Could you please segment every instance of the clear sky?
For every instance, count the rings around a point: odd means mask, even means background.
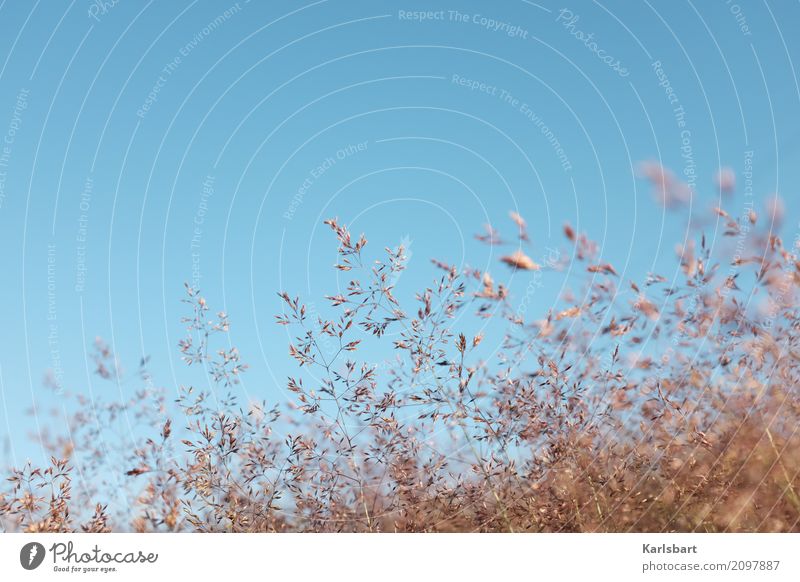
[[[641,280],[649,270],[675,271],[673,247],[687,236],[687,219],[655,204],[648,184],[636,176],[637,162],[657,159],[693,186],[693,212],[702,213],[720,202],[712,177],[722,165],[735,171],[740,189],[726,204],[740,214],[746,170],[751,168],[756,204],[778,191],[788,203],[785,238],[795,236],[800,153],[797,25],[800,5],[793,2],[545,2],[335,1],[145,2],[130,0],[4,1],[0,3],[0,204],[1,267],[0,422],[7,433],[0,458],[7,464],[42,455],[28,435],[59,423],[43,411],[63,408],[63,397],[42,385],[49,369],[65,391],[120,399],[130,387],[99,383],[86,357],[96,336],[105,337],[128,370],[149,354],[154,380],[172,390],[196,377],[185,373],[177,351],[184,282],[198,283],[210,304],[231,314],[233,340],[251,367],[241,389],[249,396],[283,401],[283,379],[294,367],[287,355],[285,330],[272,322],[280,308],[278,289],[300,294],[319,307],[340,282],[333,270],[335,240],[321,221],[334,215],[368,236],[373,251],[402,244],[409,248],[409,268],[397,285],[400,296],[410,296],[435,275],[429,257],[498,270],[497,255],[473,239],[487,221],[513,234],[507,211],[516,209],[529,221],[532,257],[540,263],[550,248],[563,248],[562,224],[567,221],[599,242],[603,254],[625,278]],[[565,281],[546,272],[527,314],[545,313]],[[515,290],[525,291],[526,277],[518,273]],[[40,415],[24,414],[36,404]]]

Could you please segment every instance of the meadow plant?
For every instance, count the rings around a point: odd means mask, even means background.
[[[30,531],[445,532],[800,531],[800,317],[796,305],[800,273],[797,239],[788,245],[775,233],[777,198],[761,221],[752,208],[737,218],[720,208],[712,213],[735,250],[718,241],[713,249],[702,234],[675,249],[679,267],[673,280],[652,272],[640,280],[624,280],[587,234],[564,226],[565,261],[540,266],[528,256],[531,243],[524,218],[512,212],[515,236],[507,241],[492,226],[478,240],[511,249],[493,272],[459,268],[434,259],[440,275],[416,295],[414,304],[401,306],[394,287],[407,263],[403,246],[372,254],[365,236],[355,237],[336,219],[326,221],[339,243],[336,269],[350,280],[340,293],[326,297],[330,309],[310,310],[301,299],[281,290],[277,323],[290,331],[289,353],[298,372],[286,381],[291,403],[242,402],[238,378],[247,370],[236,348],[224,347],[231,324],[225,312],[213,315],[199,290],[186,286],[186,334],[178,346],[184,362],[208,372],[207,386],[180,386],[173,406],[171,393],[154,385],[144,361],[129,380],[109,348],[98,339],[95,360],[96,374],[110,383],[140,382],[131,401],[108,404],[80,395],[67,437],[45,442],[53,456],[50,467],[13,469],[0,496],[0,518],[5,529]],[[506,276],[544,269],[580,273],[578,286],[562,295],[559,306],[530,319],[516,307]],[[654,182],[656,197],[670,207],[680,205],[688,191],[665,169],[649,163],[642,170]],[[379,369],[365,354],[379,350],[394,364]],[[727,194],[734,189],[733,177],[727,169],[716,178]]]

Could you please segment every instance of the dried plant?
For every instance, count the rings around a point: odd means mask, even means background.
[[[656,273],[632,281],[605,259],[589,236],[564,225],[565,244],[579,278],[554,308],[534,318],[517,308],[505,275],[523,277],[560,270],[565,264],[537,264],[522,247],[533,245],[524,218],[511,212],[518,240],[496,273],[458,269],[435,259],[441,275],[403,308],[394,288],[407,263],[404,248],[386,249],[382,257],[366,257],[368,243],[335,219],[326,221],[339,241],[337,268],[351,279],[342,292],[329,296],[325,317],[285,291],[279,293],[282,310],[275,320],[294,337],[287,349],[299,369],[285,384],[294,397],[290,405],[240,402],[239,377],[247,370],[235,348],[215,348],[231,329],[227,314],[210,315],[205,298],[187,286],[186,336],[178,345],[185,363],[208,371],[208,386],[183,386],[173,407],[142,365],[133,380],[143,385],[128,402],[109,404],[80,397],[68,438],[47,442],[54,455],[50,467],[14,469],[0,498],[0,519],[6,528],[33,531],[348,531],[352,532],[489,531],[539,532],[590,531],[800,531],[800,315],[795,305],[800,278],[797,238],[788,246],[774,232],[784,207],[777,197],[770,201],[763,226],[751,207],[737,217],[720,208],[715,211],[735,249],[719,242],[713,250],[702,235],[676,249],[680,275],[671,281]],[[687,201],[687,192],[671,173],[654,163],[641,167],[664,204],[674,206]],[[110,382],[129,382],[107,345],[97,342],[96,374]],[[729,193],[736,183],[729,169],[717,175],[718,188]],[[476,237],[489,245],[507,245],[497,229]],[[376,366],[369,354],[391,352],[390,365]],[[125,422],[121,436],[110,436]]]

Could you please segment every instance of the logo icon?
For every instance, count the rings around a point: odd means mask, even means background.
[[[45,549],[43,545],[37,542],[30,542],[23,546],[20,552],[20,562],[23,568],[27,570],[33,570],[41,565],[45,557]]]

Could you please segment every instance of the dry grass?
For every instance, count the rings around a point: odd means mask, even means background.
[[[395,297],[393,283],[406,265],[403,249],[390,250],[376,263],[363,236],[356,240],[336,219],[327,222],[339,241],[339,268],[352,280],[342,293],[329,297],[331,317],[312,315],[299,299],[280,293],[284,309],[276,321],[291,330],[290,354],[300,369],[286,384],[295,397],[289,408],[239,400],[237,383],[245,368],[236,349],[216,349],[230,329],[226,314],[210,315],[206,301],[193,289],[187,289],[187,333],[179,347],[187,364],[206,367],[211,387],[182,387],[175,408],[153,384],[144,363],[135,380],[143,386],[130,402],[111,405],[82,401],[68,437],[51,441],[52,466],[14,470],[0,498],[0,516],[6,528],[33,531],[425,531],[595,532],[600,531],[800,531],[800,397],[800,319],[795,302],[800,276],[796,241],[787,246],[773,232],[777,203],[762,225],[751,209],[735,219],[722,209],[715,213],[736,250],[711,251],[703,237],[678,249],[679,282],[652,273],[641,281],[624,281],[587,235],[564,228],[570,269],[583,273],[580,288],[566,295],[560,307],[531,321],[517,308],[508,287],[494,278],[518,270],[560,270],[565,264],[537,265],[522,248],[530,244],[523,217],[511,214],[519,233],[496,273],[456,269],[436,260],[442,275],[405,309]],[[685,192],[672,175],[651,164],[645,168],[663,202],[680,203]],[[97,374],[119,382],[119,365],[106,346],[97,344]],[[122,420],[149,433],[137,446],[107,436]],[[469,327],[485,320],[504,322],[505,334],[490,340]],[[358,355],[383,349],[396,356],[393,365],[378,368]],[[491,245],[508,245],[492,227],[480,239]],[[726,192],[733,188],[731,175],[724,174]],[[469,311],[481,317],[458,318]]]

